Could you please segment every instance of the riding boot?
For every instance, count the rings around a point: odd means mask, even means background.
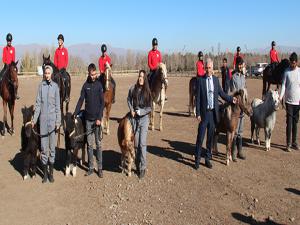
[[[246,158],[246,157],[242,148],[242,138],[239,134],[237,137],[237,142],[238,156],[239,158],[245,160]]]
[[[47,165],[43,165],[43,172],[44,176],[43,177],[42,183],[46,183],[48,179],[48,167],[47,169],[48,166]]]
[[[53,171],[53,163],[50,163],[49,166],[49,180],[52,184],[54,182]]]
[[[232,143],[232,160],[235,162],[237,162],[237,139],[235,136]]]
[[[114,104],[115,103],[116,89],[116,84],[114,80],[115,79],[112,79],[113,87],[113,96],[112,103]]]

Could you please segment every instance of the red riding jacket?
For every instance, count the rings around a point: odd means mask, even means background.
[[[13,61],[15,61],[15,48],[12,46],[5,46],[3,49],[3,53],[2,60],[4,64],[8,64],[8,65]]]
[[[148,57],[148,65],[151,71],[152,70],[156,70],[159,63],[163,62],[162,61],[161,53],[157,50],[151,50],[150,52],[149,50]]]
[[[234,58],[233,65],[233,69],[235,69],[236,61],[237,57],[241,57],[243,60],[244,58],[243,54],[240,53],[238,56],[237,53],[235,53]]]
[[[66,69],[68,65],[68,51],[67,49],[63,47],[64,48],[57,48],[55,52],[54,59],[54,63],[55,65],[59,70],[63,68]]]
[[[271,49],[270,52],[270,62],[272,63],[276,63],[274,62],[279,63],[279,60],[277,52],[275,49]]]
[[[198,77],[206,75],[205,74],[204,65],[203,61],[199,60],[198,60],[196,64],[197,71],[197,75]]]
[[[106,54],[105,53],[103,58],[103,56],[100,56],[98,61],[100,73],[101,74],[105,72],[105,65],[107,61],[110,65],[111,63],[111,58]]]

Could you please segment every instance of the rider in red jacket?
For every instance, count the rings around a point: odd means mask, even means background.
[[[8,69],[8,65],[12,63],[10,62],[15,62],[15,49],[12,45],[12,42],[13,38],[11,33],[8,33],[6,37],[7,44],[3,49],[2,62],[3,60],[4,66],[0,73],[0,81],[2,80],[2,76],[5,74],[7,69]],[[16,89],[16,99],[19,99],[19,97]]]
[[[235,68],[236,66],[236,61],[237,57],[241,57],[243,60],[244,58],[243,54],[239,53],[241,52],[241,49],[238,45],[237,50],[237,51],[234,56],[233,66],[233,70],[237,69]]]
[[[54,57],[54,63],[55,65],[58,69],[64,81],[65,89],[65,101],[68,102],[69,102],[70,96],[70,76],[67,72],[66,69],[68,65],[68,51],[64,46],[64,36],[61,34],[59,34],[57,39],[58,41],[58,45],[59,45],[55,52]]]
[[[278,54],[275,48],[276,44],[275,41],[272,41],[271,45],[270,56],[270,62],[272,70],[274,70],[276,66],[279,62]]]
[[[204,65],[203,58],[203,52],[201,51],[199,51],[198,56],[199,59],[196,64],[197,72],[197,77],[200,77],[205,75]]]
[[[101,49],[102,54],[99,58],[98,63],[100,72],[100,76],[99,79],[104,87],[104,78],[103,80],[106,66],[105,68],[106,63],[107,63],[111,66],[112,66],[111,62],[111,58],[106,54],[107,50],[107,48],[106,44],[102,44]],[[113,102],[111,103],[115,103],[116,84],[114,79],[111,77],[112,78],[111,80],[113,88]],[[103,88],[104,92],[106,90]]]

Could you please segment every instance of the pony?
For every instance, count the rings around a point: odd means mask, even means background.
[[[154,120],[155,108],[156,104],[160,105],[160,121],[159,130],[162,131],[163,129],[163,121],[162,123],[163,110],[165,102],[166,87],[168,86],[168,81],[166,65],[163,63],[158,63],[158,68],[155,72],[152,83],[151,83],[150,87],[152,98],[152,108],[149,127],[153,130],[154,130]]]
[[[253,115],[250,117],[251,121],[251,140],[253,144],[254,142],[253,137],[254,129],[256,132],[256,138],[258,145],[260,145],[259,134],[259,132],[260,128],[264,128],[265,134],[265,147],[266,151],[269,151],[271,146],[271,138],[272,132],[275,126],[276,120],[276,112],[279,108],[280,102],[279,98],[279,94],[277,90],[273,91],[274,90],[269,90],[266,95],[265,100],[263,101],[257,98],[252,101],[251,106],[253,110]]]
[[[195,103],[196,93],[197,83],[197,79],[198,78],[194,77],[190,79],[189,84],[189,115],[191,116],[193,111],[193,115],[196,116],[196,110]]]
[[[239,122],[239,118],[242,111],[245,112],[246,115],[251,116],[252,114],[252,109],[249,103],[248,102],[248,97],[247,90],[245,89],[241,89],[237,91],[235,91],[232,96],[237,98],[237,104],[229,103],[225,103],[224,105],[220,106],[220,121],[216,126],[216,128],[214,136],[214,150],[217,154],[218,152],[217,144],[218,140],[218,136],[220,132],[225,133],[226,133],[227,138],[226,149],[226,165],[229,165],[229,162],[232,161],[232,144],[237,127]]]

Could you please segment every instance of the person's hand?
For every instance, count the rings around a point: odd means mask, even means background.
[[[233,104],[237,104],[238,103],[238,99],[235,97],[233,97]]]
[[[96,125],[99,126],[101,125],[101,120],[96,120]]]
[[[138,109],[135,111],[138,116],[140,116],[141,112],[140,113],[140,109]]]
[[[197,119],[200,124],[201,121],[201,117],[199,116],[198,115]]]
[[[32,128],[34,128],[35,124],[34,125],[34,121],[31,121]]]
[[[56,125],[55,127],[55,131],[59,131],[60,127],[60,125]]]
[[[135,117],[135,114],[137,114],[133,111],[131,111],[131,116],[134,117]]]

